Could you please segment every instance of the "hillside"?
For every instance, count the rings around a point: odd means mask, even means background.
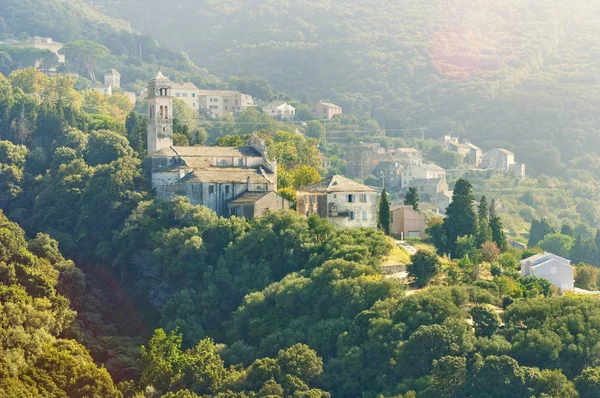
[[[374,0],[312,1],[228,1],[178,2],[177,7],[157,0],[98,0],[104,12],[129,20],[136,29],[153,35],[164,45],[186,51],[194,61],[222,78],[232,75],[257,74],[268,78],[276,88],[304,100],[329,99],[342,105],[346,113],[373,114],[381,125],[401,129],[426,126],[431,137],[451,132],[470,138],[485,148],[500,145],[516,151],[520,160],[528,162],[533,172],[560,173],[563,163],[589,152],[598,155],[599,99],[600,46],[596,39],[600,33],[600,4],[591,0],[550,0],[542,5],[524,0],[513,0],[473,2],[461,0],[447,2],[404,0],[391,4]]]

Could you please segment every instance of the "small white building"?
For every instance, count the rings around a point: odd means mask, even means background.
[[[437,179],[446,179],[446,170],[439,166],[432,163],[424,163],[420,164],[411,164],[404,167],[402,174],[402,178],[401,185],[402,189],[408,188],[414,180]]]
[[[263,107],[263,113],[276,119],[293,119],[295,115],[295,108],[285,102],[275,102]]]
[[[105,85],[97,83],[94,83],[90,85],[90,90],[99,92],[102,94],[112,95],[112,86],[110,85]]]
[[[121,75],[118,71],[114,69],[110,69],[104,76],[104,85],[107,86],[111,86],[114,88],[119,88],[120,86],[120,81]]]
[[[563,291],[569,291],[574,289],[574,267],[570,264],[570,260],[561,257],[551,253],[544,252],[530,257],[520,261],[521,267],[521,276],[534,276],[546,279]]]
[[[377,217],[378,195],[376,190],[339,175],[335,175],[317,183],[298,189],[296,195],[296,208],[298,213],[307,217],[311,214],[315,214],[327,219],[336,227],[367,228],[377,228]]]

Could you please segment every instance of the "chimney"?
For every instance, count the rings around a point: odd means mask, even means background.
[[[247,191],[250,191],[250,176],[248,176],[247,179],[246,183],[247,187]]]

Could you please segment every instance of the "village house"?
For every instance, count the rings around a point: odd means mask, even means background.
[[[226,115],[235,115],[250,107],[254,107],[254,101],[252,96],[236,91],[226,90],[199,90],[197,93],[200,109],[206,117],[219,119]]]
[[[314,116],[318,119],[323,119],[330,120],[335,116],[333,115],[342,114],[342,108],[332,103],[324,102],[320,101],[314,104],[312,109]]]
[[[465,145],[469,148],[469,152],[466,156],[466,163],[473,166],[477,168],[479,168],[481,164],[481,160],[483,152],[481,149],[467,140],[465,140],[464,145]]]
[[[448,191],[449,187],[447,182],[445,178],[434,178],[432,179],[416,179],[411,181],[409,187],[415,187],[421,201],[429,201],[435,197],[440,193]]]
[[[110,86],[114,89],[115,88],[120,88],[121,75],[118,71],[114,69],[111,69],[105,73],[104,76],[104,85],[106,86]]]
[[[362,227],[371,228],[377,228],[377,215],[378,195],[376,190],[339,175],[335,175],[319,182],[297,190],[296,209],[299,214],[307,217],[312,214],[316,214],[327,220],[336,227],[345,227],[358,228]]]
[[[328,170],[331,168],[332,164],[332,162],[330,158],[325,155],[321,153],[320,152],[319,156],[321,163],[321,168]]]
[[[423,162],[423,156],[421,152],[417,149],[413,148],[397,148],[394,152],[393,159],[399,162],[404,167],[412,165],[421,165]]]
[[[106,85],[98,83],[93,83],[91,84],[90,85],[90,90],[93,91],[99,92],[102,94],[112,95],[112,86],[110,85]]]
[[[160,73],[148,83],[148,157],[146,163],[150,173],[152,185],[158,199],[170,200],[177,196],[186,196],[192,204],[205,206],[222,216],[236,215],[252,217],[263,213],[267,208],[272,211],[289,208],[289,203],[277,194],[277,162],[268,158],[265,142],[253,134],[245,147],[211,147],[207,146],[185,147],[173,146],[172,82]]]
[[[413,209],[412,205],[401,205],[399,206],[392,206],[390,210],[390,231],[391,235],[399,237],[403,239],[406,238],[425,238],[425,224],[426,226],[425,216],[422,212]]]
[[[275,119],[280,120],[289,119],[293,119],[295,115],[295,108],[287,103],[285,102],[275,102],[263,107],[263,113],[274,118]]]
[[[446,214],[446,210],[451,203],[452,203],[453,195],[453,191],[442,191],[435,196],[431,200],[437,207],[439,211],[439,214]]]
[[[404,168],[402,174],[402,180],[401,185],[402,189],[406,189],[411,185],[414,180],[429,179],[446,179],[446,171],[442,168],[432,163],[423,163],[419,165],[409,165]]]
[[[290,210],[290,205],[289,201],[283,198],[274,191],[261,191],[257,192],[247,191],[237,198],[228,202],[229,212],[229,216],[243,217],[249,219],[262,215],[267,211],[278,210]]]
[[[462,155],[466,158],[469,155],[470,151],[470,147],[465,144],[460,143],[456,141],[457,142],[453,141],[448,144],[448,150],[458,153]]]
[[[400,186],[401,181],[402,167],[400,163],[395,161],[382,161],[377,164],[373,170],[371,174],[381,180],[382,180],[384,187],[388,188]]]
[[[59,50],[64,46],[64,44],[56,41],[49,37],[44,37],[34,36],[34,37],[21,41],[14,41],[9,43],[11,46],[23,48],[32,48],[43,49],[48,50],[54,53],[57,57],[59,63],[65,63],[65,54],[59,54]],[[40,66],[36,64],[36,68]]]
[[[356,144],[349,144],[345,146],[346,176],[353,178],[364,179],[371,175],[373,168],[373,159],[375,156],[375,151],[379,148],[379,144],[361,143]]]
[[[562,292],[569,291],[574,289],[574,267],[570,264],[570,260],[561,257],[553,254],[545,252],[532,256],[520,261],[521,267],[521,276],[534,276],[546,279],[559,288]]]
[[[172,95],[176,98],[182,100],[191,109],[198,112],[199,108],[199,100],[198,96],[199,90],[194,83],[188,82],[183,83],[172,83]]]
[[[496,148],[486,152],[482,156],[481,163],[481,167],[485,169],[492,169],[501,171],[507,173],[512,165],[515,164],[515,157],[514,153],[502,148]]]

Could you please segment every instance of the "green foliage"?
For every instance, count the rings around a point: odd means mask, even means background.
[[[546,235],[553,234],[555,233],[555,230],[551,227],[546,219],[538,220],[533,220],[531,227],[530,235],[529,237],[528,246],[531,247],[538,245],[538,243],[544,239]]]
[[[414,210],[418,210],[419,196],[416,187],[409,187],[404,199],[404,205],[412,205],[413,209]]]
[[[538,244],[539,247],[546,251],[566,258],[570,255],[573,244],[573,240],[570,236],[552,233],[545,236]]]
[[[411,257],[411,264],[407,265],[407,270],[410,276],[414,278],[418,287],[425,287],[429,282],[441,269],[441,264],[437,254],[424,250],[420,250]]]
[[[378,215],[378,223],[382,230],[386,235],[390,235],[390,224],[391,220],[390,209],[390,203],[388,199],[386,190],[384,188],[381,195],[379,204]]]
[[[476,216],[473,207],[473,203],[474,199],[472,191],[472,186],[467,180],[461,179],[456,182],[453,195],[453,199],[447,210],[447,217],[444,222],[444,228],[447,238],[447,248],[448,252],[454,252],[458,238],[464,236],[470,236],[475,234],[476,230]]]
[[[487,308],[483,306],[477,306],[468,311],[473,319],[473,321],[475,328],[475,333],[477,337],[490,337],[497,332],[499,326],[499,322],[498,317],[494,311]]]

